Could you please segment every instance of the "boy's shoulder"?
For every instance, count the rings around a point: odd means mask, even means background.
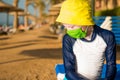
[[[77,40],[76,39],[71,37],[67,34],[66,33],[63,37],[63,41],[67,42],[65,41],[72,43],[73,43]]]
[[[71,37],[67,34],[66,33],[63,37],[63,39],[71,39],[73,37]]]
[[[112,31],[101,28],[97,26],[96,29],[96,31],[102,35],[107,37],[108,36],[114,36],[114,33]]]

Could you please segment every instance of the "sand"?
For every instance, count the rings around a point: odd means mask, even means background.
[[[22,32],[17,32],[16,34],[12,35],[4,36],[0,36],[0,80],[56,80],[55,67],[55,65],[59,63],[63,63],[62,60],[61,39],[60,41],[57,36],[57,35],[52,34],[49,30],[49,26],[46,25],[41,27],[30,31]],[[117,52],[117,63],[120,63],[120,59],[119,52]]]

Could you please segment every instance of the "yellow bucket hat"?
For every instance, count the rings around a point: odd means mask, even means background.
[[[79,25],[94,25],[94,22],[92,18],[92,10],[88,0],[67,0],[65,1],[64,1],[61,7],[60,13],[56,21],[58,22],[70,24]]]

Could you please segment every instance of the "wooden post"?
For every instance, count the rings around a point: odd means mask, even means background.
[[[95,16],[95,0],[91,0],[91,4],[92,10],[92,16]]]
[[[24,22],[24,26],[27,27],[28,27],[28,11],[27,7],[28,9],[28,4],[27,0],[26,1],[25,7],[25,11]]]
[[[18,28],[18,12],[15,12],[14,15],[14,20],[13,27],[14,29]],[[13,6],[18,7],[18,0],[14,0]]]

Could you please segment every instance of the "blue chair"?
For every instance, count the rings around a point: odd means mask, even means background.
[[[63,64],[56,64],[55,68],[56,74],[58,80],[68,80],[66,79],[65,78],[65,70]],[[120,80],[120,64],[117,64],[117,72],[115,80]],[[106,66],[105,64],[104,64],[102,73],[101,78],[105,78]]]
[[[120,16],[111,16],[110,22],[111,21],[112,21],[111,23],[112,27],[111,25],[112,28],[112,32],[115,34],[115,38],[117,45],[120,45]],[[99,26],[101,26],[101,25],[105,20],[107,16],[94,16],[93,19],[95,23]],[[109,15],[109,17],[110,17],[110,16]]]

